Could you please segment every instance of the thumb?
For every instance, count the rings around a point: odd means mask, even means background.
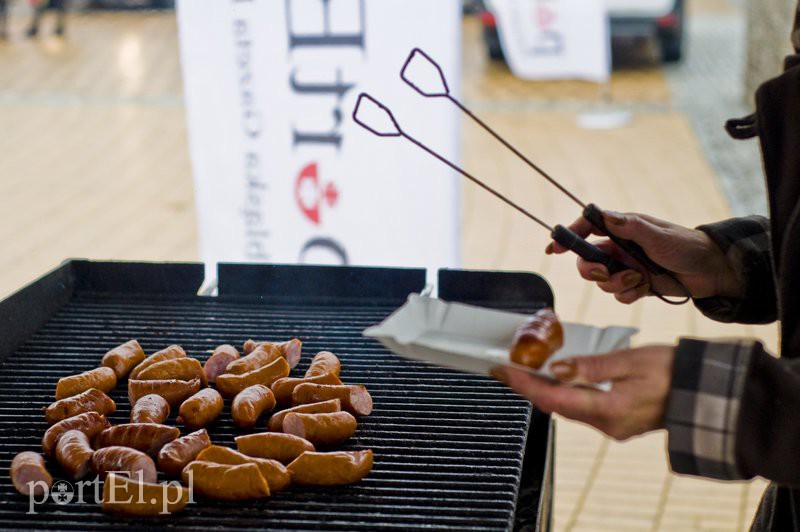
[[[574,357],[555,362],[551,365],[550,369],[558,380],[564,382],[578,381],[596,383],[608,380],[618,380],[630,376],[631,370],[631,365],[628,359],[619,354],[609,353],[608,354],[580,357]]]
[[[632,241],[640,245],[646,252],[650,249],[661,248],[669,243],[670,236],[667,228],[657,223],[654,219],[635,213],[627,213],[623,214],[611,211],[604,211],[603,216],[607,229],[615,236]]]

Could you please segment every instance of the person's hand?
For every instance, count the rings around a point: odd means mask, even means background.
[[[554,412],[571,419],[585,423],[618,440],[623,440],[663,427],[667,396],[669,392],[674,354],[674,347],[653,345],[588,357],[576,357],[554,363],[551,368],[560,381],[600,382],[610,380],[613,384],[611,391],[607,392],[585,387],[568,386],[532,375],[524,371],[508,367],[497,367],[491,374],[532,402],[538,409],[546,413]]]
[[[718,296],[741,297],[741,283],[720,249],[704,232],[663,221],[643,214],[629,213],[623,214],[605,211],[604,216],[607,227],[614,235],[638,243],[653,261],[674,273],[694,298]],[[613,294],[619,302],[629,304],[650,293],[652,289],[663,295],[682,296],[686,293],[667,276],[654,276],[612,242],[607,239],[596,243],[601,249],[632,268],[610,276],[605,266],[578,258],[577,265],[579,273],[584,279],[595,281],[602,290]],[[584,217],[571,224],[570,229],[585,239],[589,234],[601,235]],[[554,241],[546,248],[546,253],[562,253],[568,250]]]

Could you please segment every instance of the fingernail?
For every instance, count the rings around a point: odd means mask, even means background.
[[[609,276],[602,271],[598,269],[594,269],[589,272],[589,277],[594,281],[601,282],[605,282],[609,281]]]
[[[614,225],[620,226],[626,224],[626,218],[623,214],[613,211],[604,211],[604,216]]]
[[[545,254],[549,255],[553,254],[554,250],[553,244],[551,243],[547,245],[547,246],[545,249]]]
[[[637,272],[629,272],[624,274],[622,278],[622,282],[625,287],[634,287],[639,284],[642,280],[642,275]]]
[[[507,384],[508,382],[508,378],[506,372],[502,368],[497,367],[490,369],[490,375],[502,383]]]
[[[556,378],[561,381],[570,381],[576,376],[577,372],[576,364],[570,360],[565,360],[553,363],[550,368]]]

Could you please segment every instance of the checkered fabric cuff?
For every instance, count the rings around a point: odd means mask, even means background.
[[[772,265],[769,220],[759,216],[750,216],[699,226],[698,229],[709,235],[725,254],[729,263],[743,283],[743,297],[739,299],[718,297],[695,299],[694,303],[703,314],[717,321],[747,323],[769,323],[777,318],[777,299]]]
[[[708,342],[690,339],[681,339],[676,350],[671,389],[665,419],[665,423],[668,433],[668,449],[672,470],[677,473],[696,475],[715,479],[734,480],[743,478],[736,465],[736,434],[740,409],[740,400],[745,381],[745,376],[756,342],[745,341],[733,342]]]

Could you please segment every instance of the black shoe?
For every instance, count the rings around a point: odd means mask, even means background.
[[[38,34],[38,28],[36,27],[32,27],[28,29],[26,33],[27,37],[32,38],[37,36]]]
[[[55,30],[55,35],[60,36],[58,37],[63,37],[65,33],[65,28],[62,26],[58,26]]]

